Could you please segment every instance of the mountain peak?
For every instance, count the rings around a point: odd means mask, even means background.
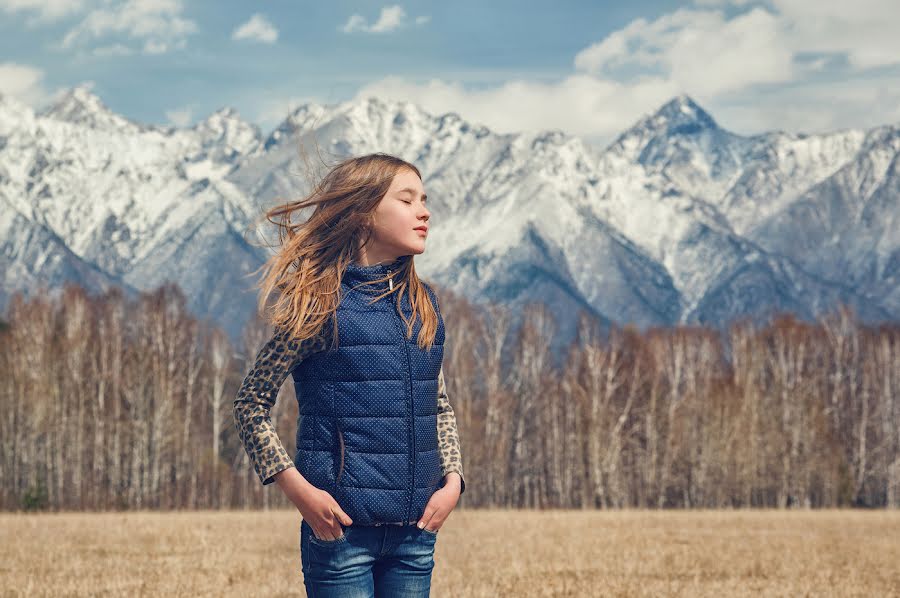
[[[310,128],[322,118],[327,109],[319,104],[307,102],[294,106],[287,115],[266,137],[260,149],[265,151],[280,143],[284,140],[291,137],[296,131]]]
[[[658,126],[663,124],[669,134],[688,133],[703,129],[715,129],[719,128],[712,116],[701,107],[687,94],[679,94],[667,102],[654,113],[649,120]]]
[[[217,128],[234,127],[243,128],[253,126],[242,118],[239,112],[231,107],[227,106],[218,109],[210,114],[207,118],[194,125],[194,129],[203,128]]]
[[[213,150],[213,154],[221,159],[232,161],[236,156],[249,153],[260,143],[262,136],[257,125],[246,122],[234,108],[228,107],[221,107],[204,119],[193,126],[192,130],[199,134],[204,147]]]
[[[210,115],[209,119],[218,118],[232,120],[242,120],[241,116],[237,110],[230,106],[224,106],[215,111]]]
[[[607,148],[625,152],[631,155],[636,156],[651,144],[669,145],[672,140],[691,138],[704,133],[723,134],[725,133],[710,115],[687,94],[679,94],[672,98],[651,114],[645,116],[617,137]]]
[[[97,129],[124,129],[139,128],[135,124],[115,113],[106,106],[98,96],[91,91],[89,86],[84,83],[71,88],[61,95],[59,99],[43,110],[40,115],[58,120],[86,126]]]
[[[371,120],[372,118],[393,119],[395,124],[399,125],[408,120],[412,119],[431,118],[430,114],[426,113],[419,105],[407,100],[398,100],[371,95],[346,101],[337,106],[338,110],[351,117],[355,116],[363,120]]]

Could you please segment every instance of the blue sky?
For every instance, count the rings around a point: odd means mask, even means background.
[[[39,108],[70,86],[86,83],[113,110],[141,122],[188,125],[227,105],[268,131],[295,105],[308,101],[331,103],[369,95],[414,101],[435,114],[451,111],[500,132],[558,129],[602,143],[679,93],[689,94],[726,128],[745,135],[773,129],[813,132],[900,122],[900,3],[890,0],[767,0],[696,0],[692,2],[473,2],[316,2],[295,0],[190,2],[182,0],[0,0],[0,90]]]

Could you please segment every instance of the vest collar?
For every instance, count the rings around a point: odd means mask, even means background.
[[[388,271],[392,272],[392,280],[396,285],[399,272],[411,257],[411,255],[404,255],[392,261],[366,266],[353,262],[349,262],[342,279],[352,287],[388,276]],[[387,280],[378,284],[367,284],[363,286],[358,286],[357,290],[372,294],[380,294],[388,290],[390,284]]]

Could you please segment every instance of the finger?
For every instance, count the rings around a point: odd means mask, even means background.
[[[327,527],[329,528],[325,528],[320,532],[316,532],[316,537],[321,540],[325,540],[330,541],[337,539],[340,535],[340,530],[336,535],[331,527]]]
[[[328,520],[323,518],[316,526],[312,526],[315,537],[321,540],[331,540],[335,539],[334,532],[335,520]]]
[[[332,520],[326,522],[326,527],[325,531],[328,536],[328,540],[333,540],[338,538],[342,535],[343,531],[338,520],[335,518],[330,519]]]
[[[437,511],[437,507],[426,507],[424,512],[418,523],[418,526],[420,529],[428,526],[431,521],[435,519],[434,516]],[[433,529],[433,526],[429,526],[429,529]]]
[[[352,525],[352,520],[348,514],[344,511],[336,504],[332,510],[332,511],[339,521],[345,525]]]
[[[429,531],[435,532],[439,530],[442,524],[442,522],[435,516],[430,519],[421,529],[426,529]]]

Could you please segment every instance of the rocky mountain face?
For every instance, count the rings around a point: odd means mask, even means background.
[[[558,131],[500,135],[451,113],[435,116],[410,103],[371,99],[325,106],[307,104],[293,111],[268,136],[227,107],[188,129],[139,124],[112,112],[85,87],[76,87],[52,106],[38,113],[6,96],[0,99],[0,308],[15,289],[30,292],[75,281],[94,291],[115,283],[133,292],[173,280],[185,290],[193,310],[218,322],[235,338],[257,303],[251,274],[264,260],[274,239],[250,227],[268,204],[304,195],[308,184],[301,146],[315,168],[349,155],[383,151],[415,162],[425,177],[433,225],[426,252],[416,258],[419,272],[427,279],[478,302],[499,302],[516,309],[534,301],[546,303],[561,325],[553,344],[563,345],[573,334],[579,309],[604,322],[629,322],[641,327],[689,322],[723,326],[739,315],[762,320],[774,311],[790,311],[807,319],[840,303],[851,304],[865,320],[900,318],[900,126],[817,134],[772,132],[746,137],[728,132],[688,96],[676,97],[626,130],[603,150]]]

